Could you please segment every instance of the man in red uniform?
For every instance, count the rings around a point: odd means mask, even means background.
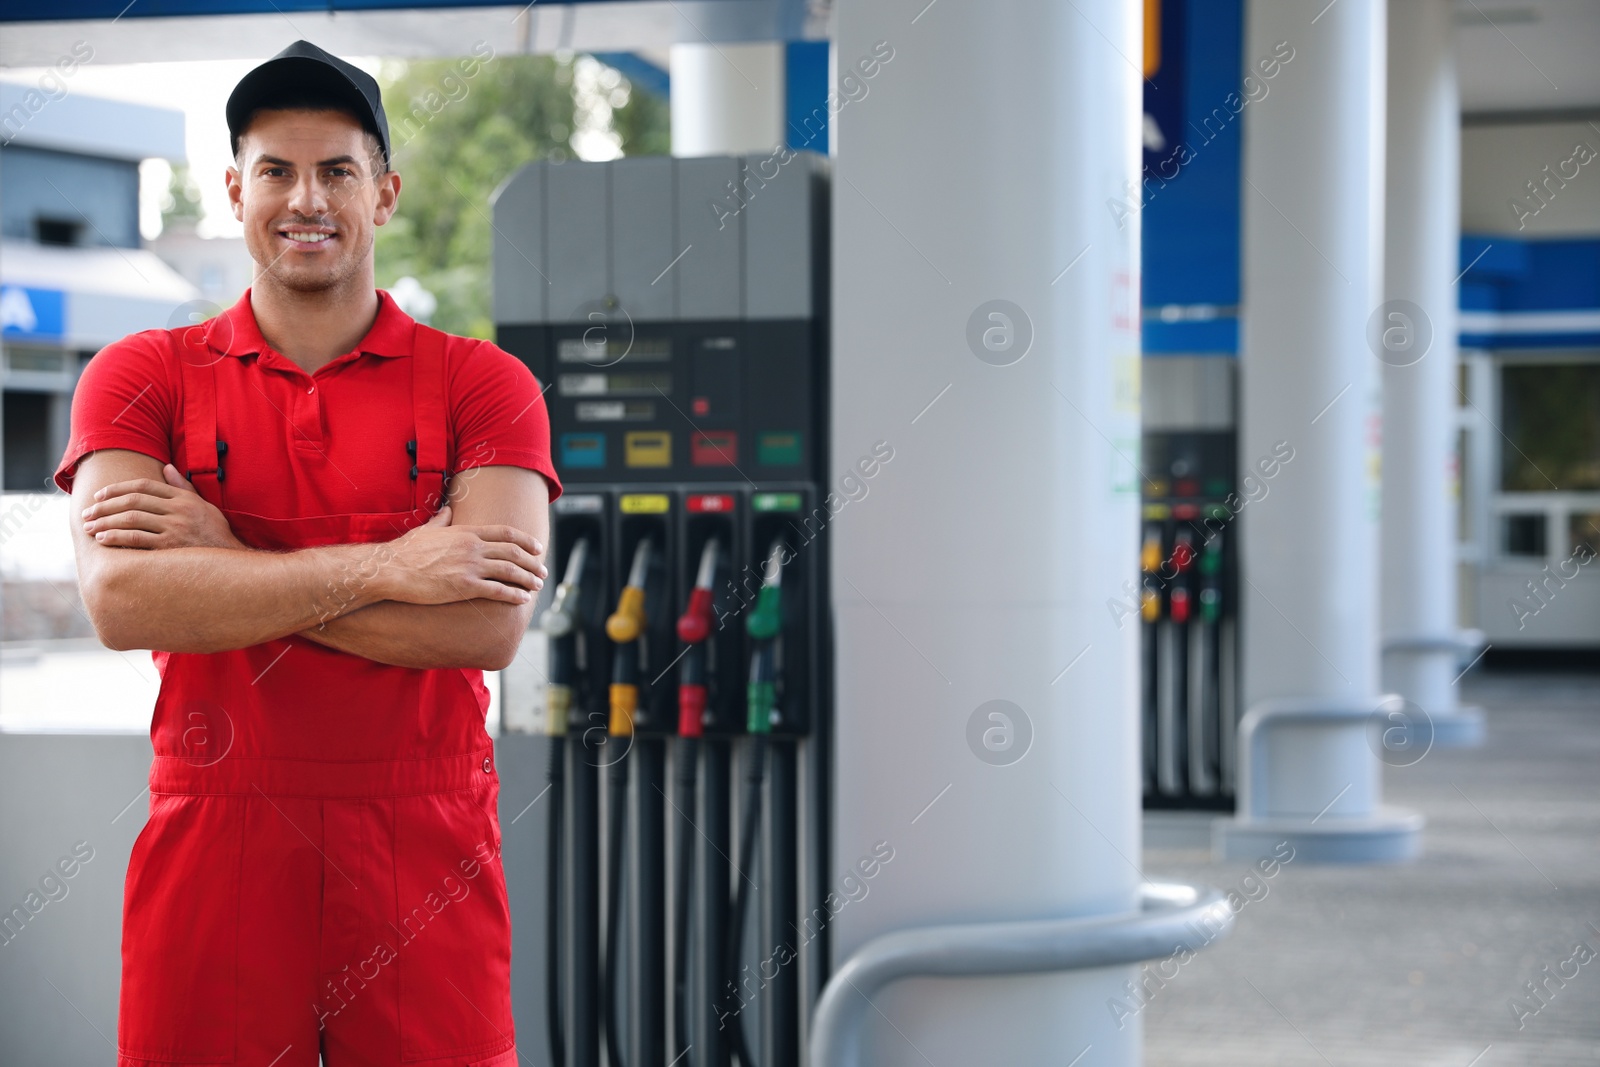
[[[373,232],[393,215],[402,182],[388,166],[388,132],[376,83],[360,70],[302,41],[243,78],[226,106],[236,156],[227,187],[256,266],[252,286],[234,307],[200,327],[135,334],[102,350],[87,367],[73,403],[72,440],[55,477],[83,511],[75,541],[83,599],[103,642],[115,649],[152,648],[163,678],[152,725],[151,815],[134,848],[125,888],[119,1067],[222,1064],[327,1067],[510,1067],[517,1062],[509,997],[510,936],[483,672],[513,660],[543,581],[547,502],[561,491],[549,459],[548,420],[538,384],[522,364],[490,343],[446,335],[415,323],[374,285]]]

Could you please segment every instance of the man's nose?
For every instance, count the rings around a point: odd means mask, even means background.
[[[329,205],[329,197],[318,176],[313,173],[303,175],[296,181],[288,206],[290,210],[303,216],[319,216],[325,214]]]

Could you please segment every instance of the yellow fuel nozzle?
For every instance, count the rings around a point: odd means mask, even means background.
[[[647,537],[638,543],[632,561],[627,584],[621,592],[615,612],[606,620],[606,633],[613,642],[623,644],[636,640],[644,629],[646,624],[645,583],[647,578],[651,548],[651,541]]]
[[[1141,570],[1146,573],[1154,573],[1159,570],[1162,562],[1161,541],[1159,530],[1152,530],[1147,532],[1141,547],[1140,560]]]
[[[1145,589],[1141,592],[1140,603],[1140,610],[1142,621],[1153,622],[1159,619],[1161,602],[1159,594],[1149,589]]]

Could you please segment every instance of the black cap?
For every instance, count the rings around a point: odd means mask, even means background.
[[[368,73],[306,41],[297,41],[247,74],[237,85],[225,105],[233,152],[237,156],[239,137],[255,110],[315,100],[352,112],[367,131],[377,136],[385,160],[389,160],[390,146],[388,127],[377,82]]]

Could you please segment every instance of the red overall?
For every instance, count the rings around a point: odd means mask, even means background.
[[[229,653],[156,655],[163,681],[154,716],[150,816],[133,849],[125,887],[119,1067],[230,1064],[258,1067],[316,1067],[320,1051],[328,1067],[395,1067],[399,1065],[513,1067],[517,1062],[509,997],[510,929],[497,815],[498,778],[483,721],[488,697],[478,670],[394,668],[292,636]],[[218,410],[217,374],[243,374],[244,361],[219,358],[199,339],[180,349],[185,455],[176,458],[202,496],[223,510],[237,538],[258,550],[288,550],[339,543],[390,541],[436,511],[450,468],[442,335],[419,324],[413,348],[414,455],[410,500],[396,499],[394,512],[274,519],[250,513],[230,498],[226,447],[229,410]],[[364,578],[354,571],[340,585],[353,591]],[[337,605],[339,588],[318,599]]]

